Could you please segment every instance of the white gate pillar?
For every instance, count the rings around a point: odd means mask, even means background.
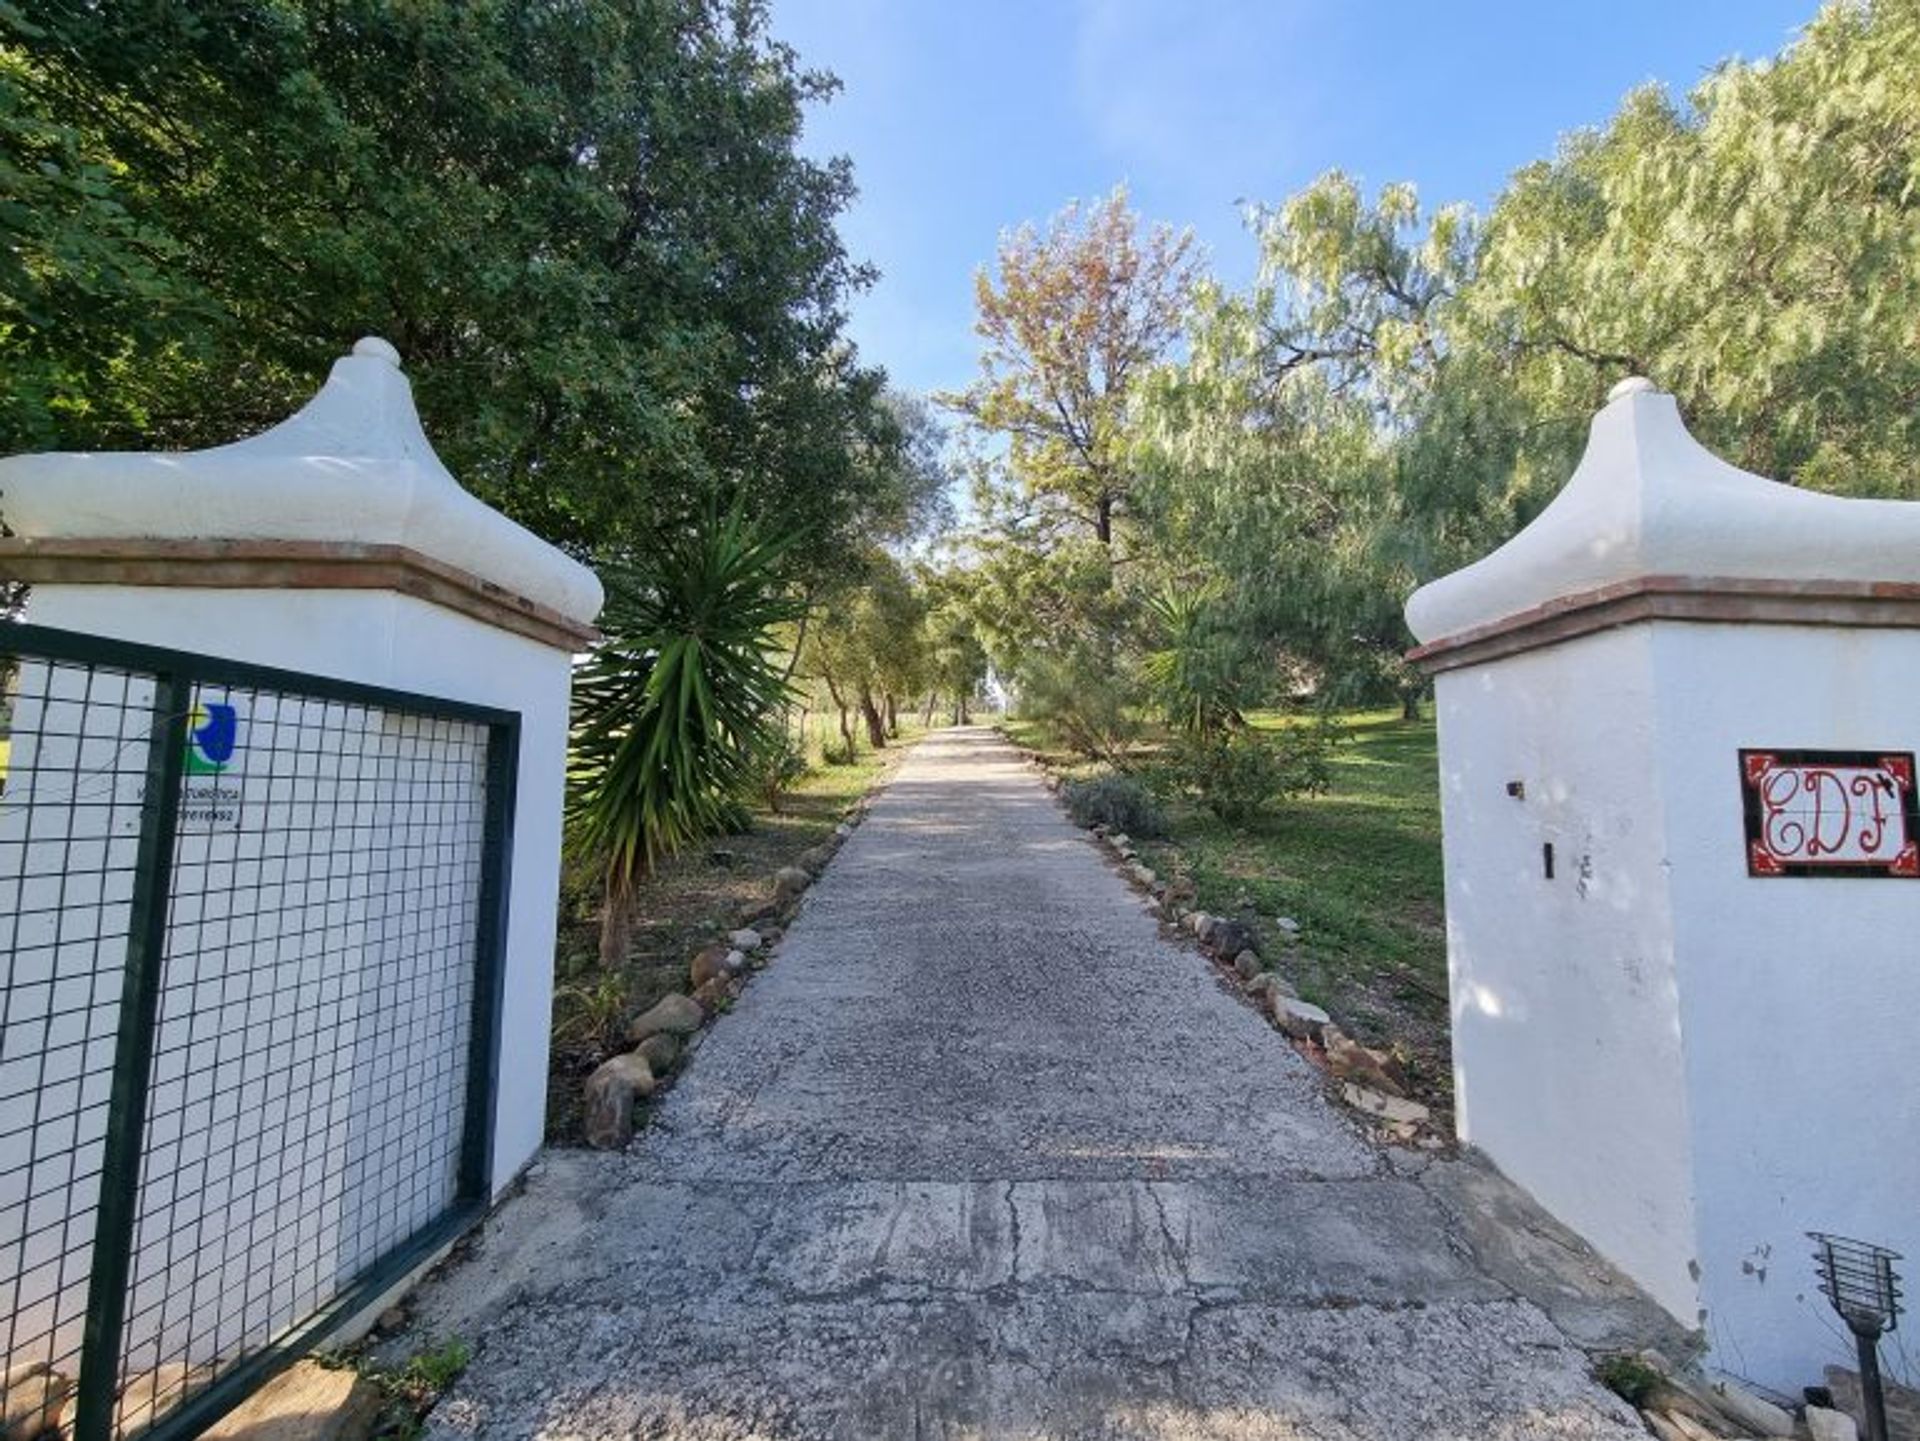
[[[542,1142],[571,661],[590,639],[602,592],[594,573],[466,493],[441,464],[424,435],[393,346],[369,337],[336,363],[324,387],[295,416],[253,439],[194,453],[33,454],[0,460],[0,515],[14,535],[0,541],[0,576],[32,583],[26,619],[32,623],[506,709],[521,714],[492,1174],[497,1191]]]
[[[1706,1338],[1720,1367],[1793,1392],[1852,1351],[1816,1288],[1808,1229],[1850,1233],[1920,1257],[1920,865],[1912,757],[1920,748],[1920,504],[1835,498],[1736,471],[1690,438],[1671,398],[1637,378],[1617,386],[1566,489],[1532,524],[1486,559],[1417,591],[1406,608],[1420,663],[1436,674],[1458,1131]]]

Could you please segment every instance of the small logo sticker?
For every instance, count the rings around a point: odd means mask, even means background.
[[[195,706],[190,725],[185,768],[189,774],[216,775],[225,771],[232,762],[238,745],[238,720],[235,708],[229,703],[202,701]]]

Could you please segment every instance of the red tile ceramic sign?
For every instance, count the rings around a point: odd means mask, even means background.
[[[1749,874],[1758,877],[1869,877],[1920,879],[1920,803],[1916,797],[1914,754],[1906,751],[1741,750],[1740,754]]]

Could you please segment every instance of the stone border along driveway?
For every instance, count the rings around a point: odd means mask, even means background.
[[[1375,1124],[1379,1139],[1415,1144],[1424,1150],[1446,1150],[1452,1142],[1450,1096],[1441,1120],[1436,1121],[1428,1105],[1412,1096],[1412,1085],[1399,1056],[1389,1049],[1367,1047],[1350,1037],[1323,1008],[1302,999],[1279,964],[1298,961],[1299,923],[1285,917],[1276,921],[1285,948],[1272,966],[1261,956],[1259,937],[1247,922],[1192,909],[1195,892],[1190,876],[1161,877],[1139,857],[1130,836],[1095,823],[1087,833],[1107,851],[1121,877],[1151,900],[1150,910],[1167,922],[1169,935],[1193,942],[1203,954],[1213,959],[1246,1002],[1275,1025],[1305,1058],[1340,1082],[1337,1097]],[[1071,818],[1065,793],[1069,778],[1049,766],[1041,755],[1008,735],[1007,739]]]
[[[649,1128],[626,1153],[551,1152],[469,1248],[418,1293],[409,1330],[382,1343],[389,1361],[451,1334],[474,1343],[474,1362],[428,1421],[431,1437],[914,1438],[1620,1438],[1645,1436],[1632,1411],[1591,1379],[1585,1351],[1676,1340],[1660,1313],[1507,1185],[1470,1161],[1377,1146],[1326,1100],[1319,1075],[1157,923],[996,735],[969,727],[920,742],[808,897],[771,967],[721,1019]]]
[[[686,1066],[703,1041],[708,1023],[736,1002],[753,974],[769,965],[778,942],[809,889],[892,778],[897,758],[847,810],[833,831],[771,877],[771,897],[743,908],[739,926],[706,944],[688,962],[688,990],[670,992],[626,1024],[625,1039],[629,1048],[604,1059],[584,1083],[581,1131],[587,1144],[597,1149],[624,1149],[647,1118],[640,1104],[672,1084],[674,1073]]]

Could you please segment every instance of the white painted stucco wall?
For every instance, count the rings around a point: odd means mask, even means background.
[[[422,428],[397,351],[382,339],[367,336],[334,364],[323,386],[295,415],[255,437],[196,453],[29,454],[0,460],[0,513],[18,536],[55,541],[86,539],[285,541],[390,545],[416,551],[584,626],[597,615],[603,592],[593,572],[462,490],[434,452]],[[384,590],[244,589],[41,584],[33,590],[26,619],[35,623],[483,704],[519,712],[522,718],[494,1166],[496,1187],[510,1178],[539,1144],[542,1128],[571,656],[549,644],[409,595]]]
[[[1876,879],[1757,879],[1747,875],[1735,753],[1742,746],[1920,750],[1920,633],[1908,630],[1844,630],[1825,627],[1661,624],[1649,627],[1660,703],[1658,767],[1665,796],[1697,1208],[1701,1303],[1714,1359],[1729,1370],[1786,1388],[1810,1383],[1827,1361],[1852,1365],[1852,1348],[1817,1288],[1806,1231],[1815,1229],[1872,1239],[1920,1262],[1920,1075],[1914,1062],[1920,1033],[1920,882]]]
[[[1682,1323],[1703,1327],[1711,1364],[1793,1394],[1852,1348],[1816,1287],[1808,1229],[1855,1235],[1920,1258],[1920,1070],[1913,1065],[1920,1007],[1920,880],[1749,875],[1739,750],[1920,751],[1920,633],[1904,598],[1920,592],[1920,505],[1812,495],[1737,471],[1696,445],[1670,399],[1637,380],[1617,388],[1568,487],[1534,525],[1489,557],[1422,590],[1408,603],[1408,621],[1422,643],[1476,645],[1436,677],[1459,1132],[1639,1282]],[[1653,609],[1584,630],[1561,621],[1642,584],[1731,597],[1721,614],[1687,620]],[[1787,618],[1778,603],[1810,587],[1842,599]],[[1543,876],[1541,846],[1556,845],[1555,879]]]
[[[494,1185],[503,1187],[539,1147],[543,1132],[571,660],[564,652],[417,599],[387,592],[157,589],[83,585],[35,587],[26,618],[33,623],[177,649],[200,649],[232,659],[433,695],[520,712],[521,730],[506,960],[506,998],[500,1033],[500,1076],[494,1140]]]
[[[1440,675],[1436,684],[1458,1133],[1642,1283],[1667,1309],[1691,1322],[1698,1304],[1689,1267],[1694,1255],[1686,1087],[1678,1017],[1650,637],[1638,629],[1604,632],[1555,650]],[[1546,878],[1543,846],[1554,846],[1554,877]]]

